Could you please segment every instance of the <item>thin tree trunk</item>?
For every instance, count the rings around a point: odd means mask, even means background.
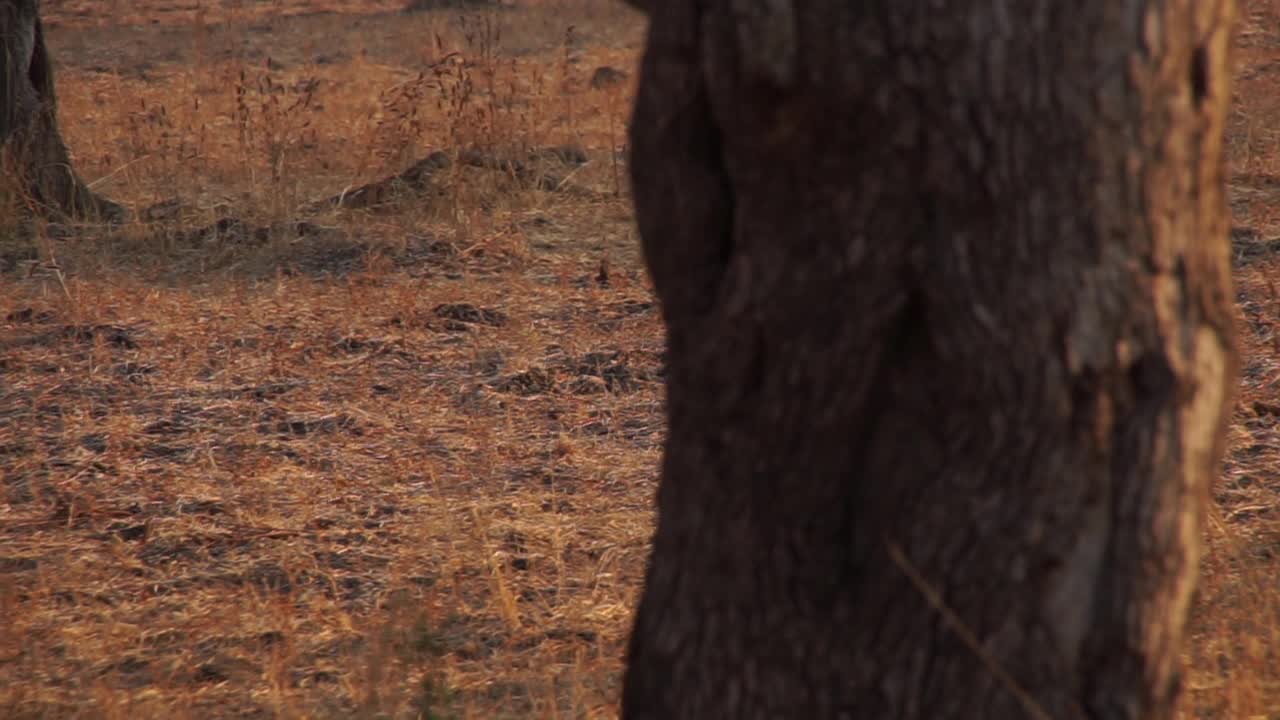
[[[46,216],[118,221],[125,217],[123,207],[93,193],[75,173],[68,151],[57,125],[57,105],[52,69],[39,16],[38,0],[0,0],[0,40],[3,64],[0,74],[0,141],[4,149],[4,170],[8,176],[18,179],[18,188],[35,211]]]
[[[629,651],[623,703],[624,718],[1166,718],[1176,703],[1183,625],[1195,581],[1206,488],[1217,467],[1236,370],[1222,152],[1232,0],[929,2],[922,0],[639,0],[651,23],[631,132],[634,195],[645,253],[668,325],[668,432],[652,557]]]

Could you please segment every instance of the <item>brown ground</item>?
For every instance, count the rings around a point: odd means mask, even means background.
[[[639,260],[619,158],[643,22],[611,0],[523,0],[497,12],[401,12],[402,0],[131,0],[45,0],[66,133],[82,172],[98,190],[139,210],[140,220],[114,232],[6,221],[0,245],[0,717],[404,717],[545,718],[615,717],[623,644],[642,573],[662,431],[660,323]],[[1280,1],[1252,0],[1244,10],[1231,138],[1235,231],[1246,368],[1227,467],[1216,487],[1204,580],[1195,613],[1183,717],[1280,718],[1280,515],[1280,289],[1280,90]],[[402,171],[437,150],[449,164],[362,195],[355,189]],[[620,86],[591,87],[601,65],[631,73]],[[323,202],[338,195],[376,199],[382,205],[336,210]],[[561,146],[584,148],[586,163],[538,151]]]

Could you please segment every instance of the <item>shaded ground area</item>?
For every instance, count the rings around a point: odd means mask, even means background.
[[[79,303],[31,294],[0,299],[0,477],[0,587],[5,588],[7,637],[0,638],[6,717],[72,715],[92,687],[100,698],[158,716],[186,696],[196,717],[287,714],[346,717],[364,707],[405,712],[414,702],[475,709],[487,717],[529,717],[554,712],[598,714],[612,702],[625,621],[642,564],[654,470],[661,440],[661,347],[656,310],[634,269],[602,277],[592,253],[533,252],[492,269],[488,253],[453,253],[323,278],[297,274],[257,285],[236,280],[198,289],[164,289],[122,278],[75,285]],[[422,677],[460,695],[423,694]],[[433,266],[457,273],[422,279]]]

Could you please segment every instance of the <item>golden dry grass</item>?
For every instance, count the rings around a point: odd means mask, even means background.
[[[45,0],[67,137],[82,173],[107,195],[151,214],[116,231],[5,221],[0,248],[0,717],[355,717],[614,718],[623,646],[642,574],[662,432],[660,323],[644,275],[617,157],[633,87],[590,88],[596,66],[633,70],[644,26],[640,17],[609,0],[532,0],[492,13],[400,13],[401,0],[222,2]],[[1280,265],[1269,239],[1280,235],[1280,2],[1253,0],[1244,7],[1230,141],[1245,371],[1227,465],[1218,483],[1192,633],[1183,717],[1280,718],[1278,499],[1280,488],[1280,294],[1272,280]],[[369,210],[307,209],[310,204],[397,172],[433,151],[477,147],[496,157],[524,158],[532,148],[580,145],[587,165],[539,164],[533,176],[456,164],[435,176],[433,191]]]

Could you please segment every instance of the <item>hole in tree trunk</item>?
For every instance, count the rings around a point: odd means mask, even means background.
[[[1196,47],[1192,54],[1190,72],[1190,80],[1193,104],[1199,106],[1205,99],[1208,93],[1208,56],[1204,47]]]

